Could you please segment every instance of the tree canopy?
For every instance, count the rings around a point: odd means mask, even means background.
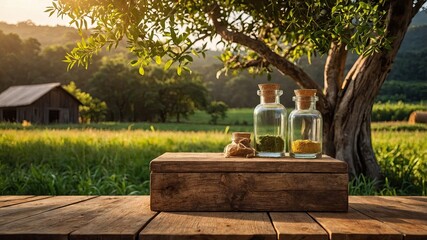
[[[204,109],[207,103],[207,90],[204,85],[196,75],[182,74],[182,76],[177,77],[159,67],[147,67],[146,72],[144,76],[139,75],[137,71],[126,64],[123,57],[104,59],[102,65],[89,81],[88,86],[93,95],[105,101],[109,107],[108,118],[115,121],[160,121],[164,122],[173,117],[179,122],[182,116],[184,118],[198,109]]]
[[[71,81],[68,85],[64,86],[64,89],[74,96],[83,104],[79,106],[80,119],[82,123],[86,123],[97,122],[105,120],[105,116],[107,109],[106,103],[96,98],[94,98],[88,93],[84,92],[76,86],[75,82]]]
[[[225,1],[144,1],[134,0],[130,1],[112,0],[104,1],[82,0],[55,1],[47,10],[50,14],[67,15],[72,18],[72,22],[82,33],[90,24],[95,26],[92,35],[82,40],[66,57],[71,68],[74,64],[87,66],[92,56],[105,46],[110,49],[123,40],[127,40],[129,49],[137,58],[132,64],[139,67],[142,74],[143,68],[153,62],[159,63],[167,56],[166,69],[174,62],[178,62],[177,73],[188,70],[187,65],[194,60],[192,56],[202,54],[206,48],[206,41],[212,40],[219,35],[223,38],[218,45],[226,50],[222,57],[226,68],[249,67],[255,72],[269,70],[270,58],[277,54],[293,62],[301,57],[327,53],[332,42],[340,42],[346,45],[347,49],[355,51],[360,54],[369,54],[383,47],[389,47],[389,40],[384,37],[387,1],[323,1],[319,0],[307,2],[301,1],[249,1],[245,0]],[[264,54],[253,51],[260,45]]]

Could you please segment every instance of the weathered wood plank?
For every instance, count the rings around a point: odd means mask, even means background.
[[[224,158],[222,153],[166,153],[151,161],[150,166],[151,172],[182,172],[186,173],[199,172],[285,172],[308,173],[347,173],[347,163],[325,156],[321,159],[296,159],[288,157],[286,158],[254,158],[250,159],[244,158]]]
[[[141,232],[139,236],[141,240],[153,240],[166,239],[170,240],[187,239],[208,239],[212,240],[221,239],[234,239],[238,240],[245,239],[258,239],[271,240],[276,239],[276,233],[271,223],[267,213],[232,212],[202,212],[196,213],[192,212],[174,213],[170,213],[162,212],[153,219]]]
[[[155,211],[269,211],[347,211],[348,205],[347,184],[348,174],[315,174],[293,173],[151,173],[151,208]]]
[[[427,197],[420,198],[419,196],[376,196],[372,198],[374,200],[378,199],[378,200],[387,202],[387,204],[391,204],[399,208],[399,209],[412,210],[417,209],[417,211],[423,212],[427,212]],[[371,196],[365,198],[370,199],[371,200]],[[427,213],[425,216],[427,219]]]
[[[39,214],[48,211],[55,209],[72,204],[89,199],[94,197],[82,196],[66,196],[48,197],[46,196],[40,200],[28,202],[3,208],[0,208],[0,225],[7,224],[21,219]]]
[[[12,198],[9,200],[0,202],[0,208],[6,207],[23,203],[30,202],[42,199],[48,198],[51,196],[33,196],[25,198],[23,195],[22,197],[13,199]]]
[[[374,197],[376,196],[364,197],[355,196],[350,198],[351,207],[359,211],[388,225],[397,231],[403,233],[406,239],[419,239],[417,240],[427,239],[427,203],[421,204],[421,202],[413,202],[410,198],[392,197]]]
[[[116,207],[120,197],[114,197],[102,196],[75,204],[56,209],[33,216],[18,220],[8,224],[0,225],[0,239],[43,239],[68,240],[68,236],[71,232],[75,231],[84,226],[97,217],[102,215],[109,209]]]
[[[130,239],[128,240],[136,239],[137,234],[140,232],[141,228],[147,224],[157,213],[150,210],[149,203],[149,196],[123,196],[117,199],[119,200],[114,205],[109,208],[101,215],[95,218],[86,225],[71,233],[70,239],[75,240],[93,240],[97,239],[108,240],[113,240],[118,239],[123,240]]]
[[[274,226],[277,232],[279,240],[317,240],[328,240],[328,235],[324,229],[318,224],[306,213],[298,212],[300,213],[286,212],[271,212],[270,215]]]
[[[164,185],[188,189],[204,187],[211,185],[210,187],[219,189],[212,189],[212,191],[220,191],[224,189],[234,188],[239,189],[244,188],[254,192],[263,191],[275,191],[298,190],[304,191],[313,190],[347,190],[348,186],[345,184],[348,179],[347,174],[321,174],[299,173],[153,173],[151,187],[156,190],[163,189]]]
[[[0,198],[0,202],[10,201],[13,200],[17,200],[29,198],[34,197],[33,195],[1,195]]]
[[[400,198],[406,198],[412,200],[410,201],[415,201],[422,202],[427,204],[427,197],[423,196],[400,196]],[[389,198],[393,198],[392,196]]]
[[[309,213],[328,233],[331,240],[398,240],[402,240],[403,238],[402,234],[383,223],[367,216],[350,208],[347,213],[314,212]]]

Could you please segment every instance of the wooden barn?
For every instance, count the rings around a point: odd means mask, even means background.
[[[49,83],[47,84],[26,85],[18,86],[14,86],[10,87],[0,94],[0,121],[15,122],[19,122],[28,121],[32,123],[44,124],[57,123],[79,123],[79,105],[81,105],[80,101],[61,87],[60,83]]]

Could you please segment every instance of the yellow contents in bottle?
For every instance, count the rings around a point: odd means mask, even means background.
[[[309,140],[296,140],[292,142],[291,147],[293,153],[301,153],[299,154],[308,153],[317,153],[321,152],[321,146],[320,142],[313,141]]]

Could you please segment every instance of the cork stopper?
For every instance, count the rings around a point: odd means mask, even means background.
[[[315,97],[316,95],[317,90],[315,89],[296,89],[298,90],[294,90],[295,96],[299,99],[298,103],[300,108],[302,109],[306,109],[310,108],[312,97]]]
[[[232,140],[236,142],[238,142],[240,140],[245,138],[250,139],[251,135],[251,133],[249,132],[233,132],[232,135]]]
[[[261,96],[264,98],[264,102],[267,103],[274,103],[275,101],[276,95],[276,91],[279,90],[280,90],[280,84],[274,83],[267,83],[265,84],[258,84],[258,86],[261,92],[260,95]]]
[[[315,89],[296,89],[298,90],[294,90],[295,95],[297,96],[306,97],[316,96],[316,94],[317,90]]]

